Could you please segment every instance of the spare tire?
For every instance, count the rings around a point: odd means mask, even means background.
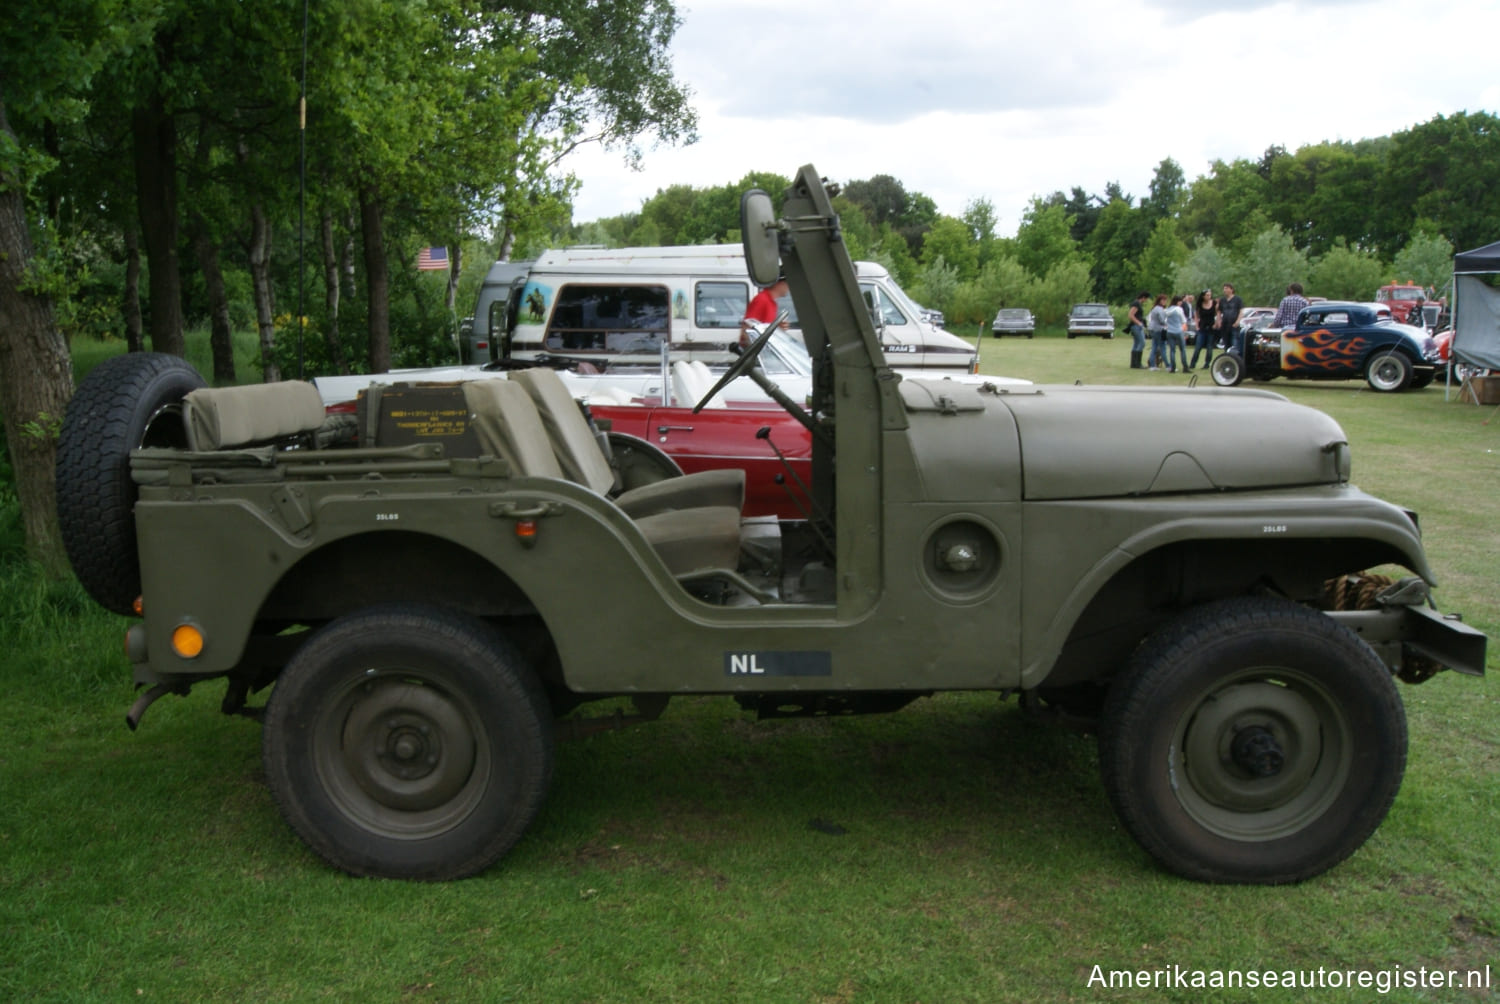
[[[55,477],[58,517],[63,545],[81,585],[100,605],[115,613],[130,614],[141,587],[133,511],[138,492],[130,474],[129,453],[140,446],[187,447],[180,409],[175,407],[189,392],[206,384],[194,367],[179,356],[157,353],[130,353],[99,364],[83,379],[67,408],[58,443]]]

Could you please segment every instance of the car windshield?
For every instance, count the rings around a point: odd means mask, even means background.
[[[1108,306],[1102,305],[1083,304],[1075,306],[1072,312],[1074,317],[1105,317],[1109,316]]]
[[[1029,310],[1024,308],[1006,308],[999,311],[999,317],[1007,319],[1026,319],[1029,315]]]
[[[811,358],[802,340],[783,331],[778,330],[774,333],[767,347],[767,356],[774,352],[778,362],[784,365],[786,372],[804,376],[811,376],[812,370]],[[768,372],[776,372],[769,363],[763,363]]]

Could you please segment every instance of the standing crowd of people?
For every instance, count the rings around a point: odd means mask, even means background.
[[[1232,284],[1224,283],[1220,298],[1207,288],[1199,294],[1158,294],[1148,311],[1149,292],[1141,292],[1129,309],[1127,326],[1132,338],[1130,368],[1190,372],[1202,365],[1206,367],[1216,347],[1243,351],[1238,321],[1243,305]],[[1193,347],[1192,358],[1187,357],[1189,338]],[[1147,356],[1148,337],[1150,350]]]

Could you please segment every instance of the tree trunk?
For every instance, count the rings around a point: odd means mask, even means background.
[[[513,251],[516,236],[513,230],[507,225],[505,228],[500,249],[498,254],[497,261],[504,263],[510,261],[510,257]]]
[[[181,304],[181,287],[177,245],[179,232],[176,196],[176,128],[160,94],[154,92],[133,115],[134,158],[139,218],[149,267],[150,334],[154,351],[183,355],[185,350]]]
[[[344,292],[348,297],[353,298],[358,295],[356,279],[355,254],[355,240],[354,236],[357,231],[356,220],[353,213],[349,213],[346,218],[345,227],[345,240],[340,253],[340,266],[343,274]]]
[[[133,223],[123,228],[126,250],[126,262],[123,310],[126,331],[127,349],[131,352],[144,351],[143,322],[139,295],[141,267],[139,233]]]
[[[60,539],[56,515],[54,477],[57,432],[73,387],[67,344],[54,323],[50,298],[21,289],[33,251],[25,216],[24,188],[17,179],[0,169],[0,317],[5,319],[0,328],[0,414],[21,509],[27,552],[51,578],[62,578],[69,567]],[[13,148],[16,142],[6,119],[3,96],[0,92],[0,141]]]
[[[462,267],[461,250],[456,244],[451,250],[449,269],[447,277],[447,286],[445,300],[445,305],[451,317],[454,313],[456,302],[456,292]]]
[[[229,306],[225,286],[219,265],[219,247],[209,236],[206,221],[196,212],[193,217],[193,248],[200,269],[203,275],[210,308],[210,341],[213,363],[213,381],[216,386],[232,385],[236,380]]]
[[[340,263],[335,249],[332,214],[326,208],[321,215],[321,230],[327,325],[325,331],[325,339],[330,361],[338,374],[348,374],[349,369],[344,357],[339,335],[339,307],[340,301],[339,268]]]
[[[274,357],[275,338],[273,293],[269,269],[270,249],[269,227],[262,202],[257,201],[251,205],[251,232],[247,248],[261,354],[263,382],[270,383],[280,380],[281,376]]]
[[[360,191],[360,208],[368,302],[369,362],[371,374],[389,372],[391,358],[388,292],[389,283],[387,259],[383,243],[382,211],[374,187],[366,185]]]

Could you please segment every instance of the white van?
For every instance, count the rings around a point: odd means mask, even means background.
[[[729,245],[609,249],[583,248],[549,251],[533,261],[493,264],[481,289],[466,350],[467,361],[550,354],[606,362],[615,370],[630,366],[658,367],[662,342],[668,343],[673,358],[699,359],[712,366],[729,362],[728,346],[738,340],[740,320],[755,289],[747,277],[741,244]],[[977,347],[926,322],[921,309],[903,292],[885,268],[872,262],[857,262],[857,276],[889,363],[896,369],[967,373],[977,372]]]

